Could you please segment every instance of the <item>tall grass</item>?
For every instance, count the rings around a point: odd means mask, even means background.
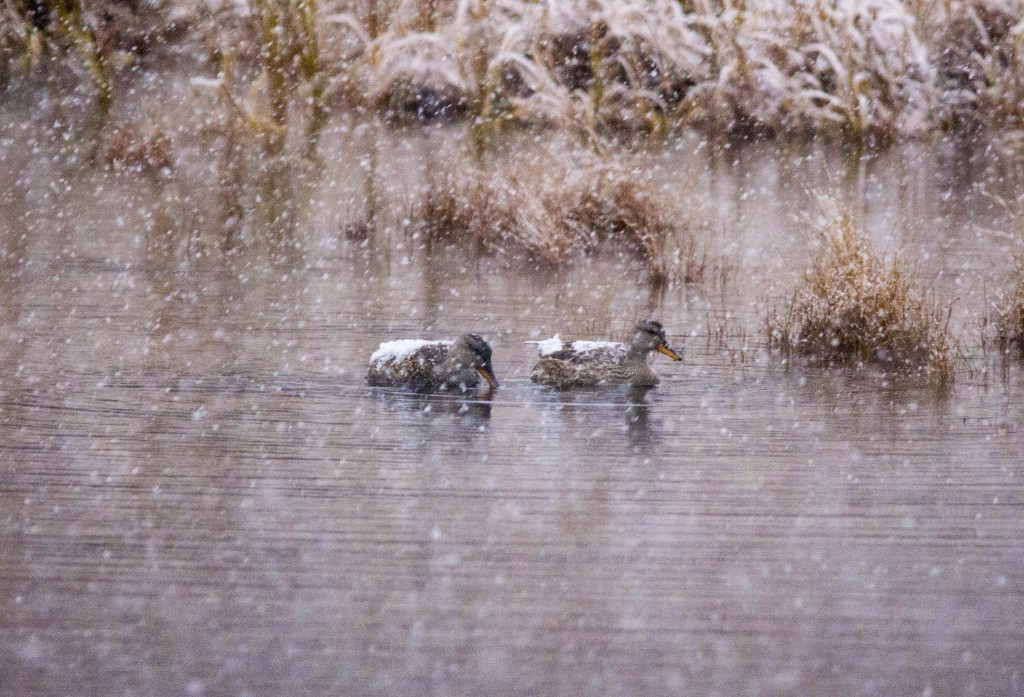
[[[935,75],[912,12],[898,0],[791,0],[747,6],[737,1],[697,0],[685,4],[668,0],[562,0],[540,4],[513,1],[462,0],[449,23],[426,32],[399,25],[366,42],[364,80],[372,102],[393,114],[407,113],[423,118],[441,113],[472,116],[474,124],[504,120],[550,120],[560,124],[585,116],[597,130],[662,133],[675,124],[690,124],[715,132],[843,131],[856,138],[919,133],[927,126]],[[359,35],[358,21],[350,14],[348,22]]]
[[[162,39],[187,43],[212,34],[244,61],[253,60],[265,83],[271,121],[283,128],[297,104],[304,104],[302,143],[311,155],[333,105],[377,110],[392,119],[469,119],[481,150],[491,135],[515,124],[531,123],[597,133],[646,133],[660,136],[678,127],[696,127],[710,134],[775,135],[838,133],[859,141],[921,134],[932,128],[988,125],[1024,131],[1024,8],[1019,0],[779,0],[754,4],[739,0],[470,0],[353,3],[328,0],[322,9],[312,0],[258,0],[223,4],[215,11],[160,0],[161,12],[128,11],[112,0],[25,3],[6,0],[0,42],[15,59],[5,61],[8,74],[19,64],[46,65],[41,56],[62,46],[75,55],[94,84],[100,109],[110,109],[117,53],[145,51]],[[273,134],[269,149],[281,148],[279,134]],[[258,52],[243,51],[242,44],[258,46]]]
[[[999,298],[994,322],[997,345],[1002,352],[1006,353],[1015,348],[1020,356],[1024,356],[1024,264],[1017,263],[1016,280],[1008,294]]]
[[[694,3],[702,19],[700,27],[710,51],[708,79],[696,87],[692,106],[694,121],[716,131],[729,130],[760,133],[841,131],[856,139],[920,132],[926,126],[932,77],[926,49],[917,34],[914,17],[899,0],[791,0],[754,6],[726,2],[719,12],[715,3],[707,0]]]
[[[873,365],[892,372],[918,374],[940,383],[950,381],[953,373],[951,343],[944,315],[930,302],[899,258],[887,262],[872,249],[864,233],[847,213],[832,212],[821,237],[825,245],[780,312],[773,310],[767,318],[768,344],[788,356],[801,356],[831,364]]]
[[[940,93],[938,120],[943,128],[971,133],[989,125],[999,124],[1002,129],[1024,130],[1024,7],[1019,1],[971,0],[953,3],[942,27],[936,29],[934,54],[936,58],[938,73],[937,85]]]
[[[808,65],[813,66],[805,79],[808,84],[800,94],[801,110],[805,116],[834,121],[856,138],[874,135],[885,136],[918,133],[926,126],[933,77],[925,49],[917,34],[914,20],[903,5],[895,0],[871,0],[855,2],[847,0],[832,8],[819,1],[800,15],[801,25],[806,21],[812,40],[804,44],[803,53]]]
[[[667,129],[669,116],[675,113],[691,88],[706,75],[705,57],[708,50],[694,24],[694,17],[686,13],[679,3],[668,0],[626,1],[620,2],[552,3],[539,22],[532,22],[532,58],[551,71],[562,91],[587,93],[594,125],[604,130],[661,133]]]
[[[196,16],[189,5],[179,4],[172,0],[148,0],[144,2],[126,2],[114,0],[4,0],[0,5],[0,88],[16,77],[42,77],[41,84],[48,84],[54,76],[61,77],[55,84],[66,85],[67,78],[74,77],[91,86],[101,125],[105,123],[113,105],[117,72],[131,69],[144,57],[167,45],[188,41],[187,31]]]
[[[39,67],[47,55],[60,59],[74,57],[66,64],[83,73],[92,83],[101,122],[107,121],[113,99],[112,72],[110,65],[110,55],[98,37],[97,20],[84,9],[81,0],[38,0],[24,3],[6,2],[0,12],[0,47],[6,49],[2,57],[18,55],[23,68],[33,70]],[[10,62],[8,58],[6,72],[10,72]]]
[[[261,77],[265,82],[271,121],[274,127],[266,132],[265,151],[272,155],[280,155],[284,150],[289,124],[289,108],[300,88],[306,89],[309,111],[306,117],[305,152],[312,153],[326,118],[325,102],[326,78],[321,73],[317,24],[317,8],[315,0],[252,0],[251,6],[259,32],[262,68]]]

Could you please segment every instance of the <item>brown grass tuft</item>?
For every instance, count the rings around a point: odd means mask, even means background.
[[[848,214],[836,213],[824,233],[825,246],[795,290],[783,313],[771,312],[767,318],[769,345],[787,355],[799,355],[834,364],[870,364],[904,373],[921,374],[936,382],[943,383],[952,379],[953,370],[949,336],[944,319],[915,284],[903,264],[897,259],[888,264],[872,250],[864,235]]]
[[[706,263],[697,257],[691,230],[678,211],[655,188],[639,170],[631,169],[621,161],[581,154],[583,161],[564,162],[545,157],[543,162],[515,162],[500,171],[486,172],[476,168],[451,174],[430,190],[415,213],[433,239],[473,240],[492,252],[503,254],[522,254],[544,262],[560,263],[577,254],[589,254],[605,248],[622,249],[645,261],[651,281],[700,282]]]

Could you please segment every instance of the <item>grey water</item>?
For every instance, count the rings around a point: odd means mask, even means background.
[[[1015,163],[981,151],[964,155],[945,142],[911,144],[872,154],[852,168],[826,145],[713,148],[688,138],[649,154],[651,166],[681,199],[696,201],[709,221],[698,242],[713,266],[704,283],[651,289],[633,259],[599,255],[555,269],[481,254],[465,245],[431,246],[403,228],[414,194],[430,170],[429,154],[451,146],[452,130],[371,133],[349,123],[328,132],[321,169],[292,172],[287,199],[229,253],[210,243],[213,193],[197,146],[170,187],[142,173],[65,165],[53,144],[34,145],[12,126],[0,139],[0,555],[0,693],[15,695],[475,695],[479,694],[1024,695],[1024,397],[1019,363],[993,355],[978,338],[989,301],[1009,280],[1020,233],[1011,205],[1024,191]],[[758,343],[763,315],[797,281],[815,246],[807,215],[822,189],[856,200],[877,244],[908,259],[939,301],[951,304],[950,326],[962,345],[956,382],[944,390],[871,372],[785,364]],[[529,382],[533,339],[600,338],[647,314],[661,318],[686,362],[652,359],[663,383],[641,399],[618,389],[554,393]],[[398,338],[451,338],[467,330],[489,337],[501,387],[494,395],[432,397],[364,386],[365,361],[380,341]],[[361,211],[367,137],[376,138],[382,229],[365,239],[345,232]]]

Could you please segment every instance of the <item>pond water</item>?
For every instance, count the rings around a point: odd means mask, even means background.
[[[213,191],[197,150],[181,161],[174,188],[146,176],[63,166],[58,144],[24,137],[16,124],[0,133],[0,329],[0,685],[4,694],[189,695],[404,694],[1023,695],[1024,684],[1024,393],[1019,366],[981,351],[980,322],[994,289],[1007,287],[1014,252],[1012,201],[1021,191],[1017,166],[981,148],[962,156],[948,143],[911,144],[873,155],[853,171],[826,146],[707,148],[694,139],[649,155],[652,169],[713,223],[699,242],[717,268],[703,284],[651,291],[630,259],[598,256],[557,270],[479,256],[463,248],[430,248],[401,229],[412,195],[457,132],[375,133],[383,232],[364,241],[343,232],[360,213],[367,132],[343,125],[325,135],[325,165],[292,174],[293,196],[269,218],[275,234],[223,254],[208,243]],[[867,372],[788,367],[758,347],[764,311],[791,288],[815,246],[805,213],[823,187],[858,202],[876,244],[909,260],[940,302],[955,301],[950,323],[964,350],[955,385],[944,391]],[[554,335],[597,338],[649,313],[662,319],[686,362],[651,359],[663,382],[638,404],[622,390],[552,393],[528,381],[534,353],[524,342]],[[364,386],[366,358],[383,339],[453,337],[467,330],[489,337],[501,387],[491,399],[426,397]]]

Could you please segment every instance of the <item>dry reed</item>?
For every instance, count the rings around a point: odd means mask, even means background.
[[[869,364],[900,373],[920,374],[935,382],[944,383],[952,378],[951,342],[944,317],[928,300],[899,259],[887,262],[875,253],[863,233],[848,214],[836,213],[831,216],[823,236],[825,245],[781,312],[772,311],[767,319],[769,345],[787,355],[797,355],[832,364]]]

